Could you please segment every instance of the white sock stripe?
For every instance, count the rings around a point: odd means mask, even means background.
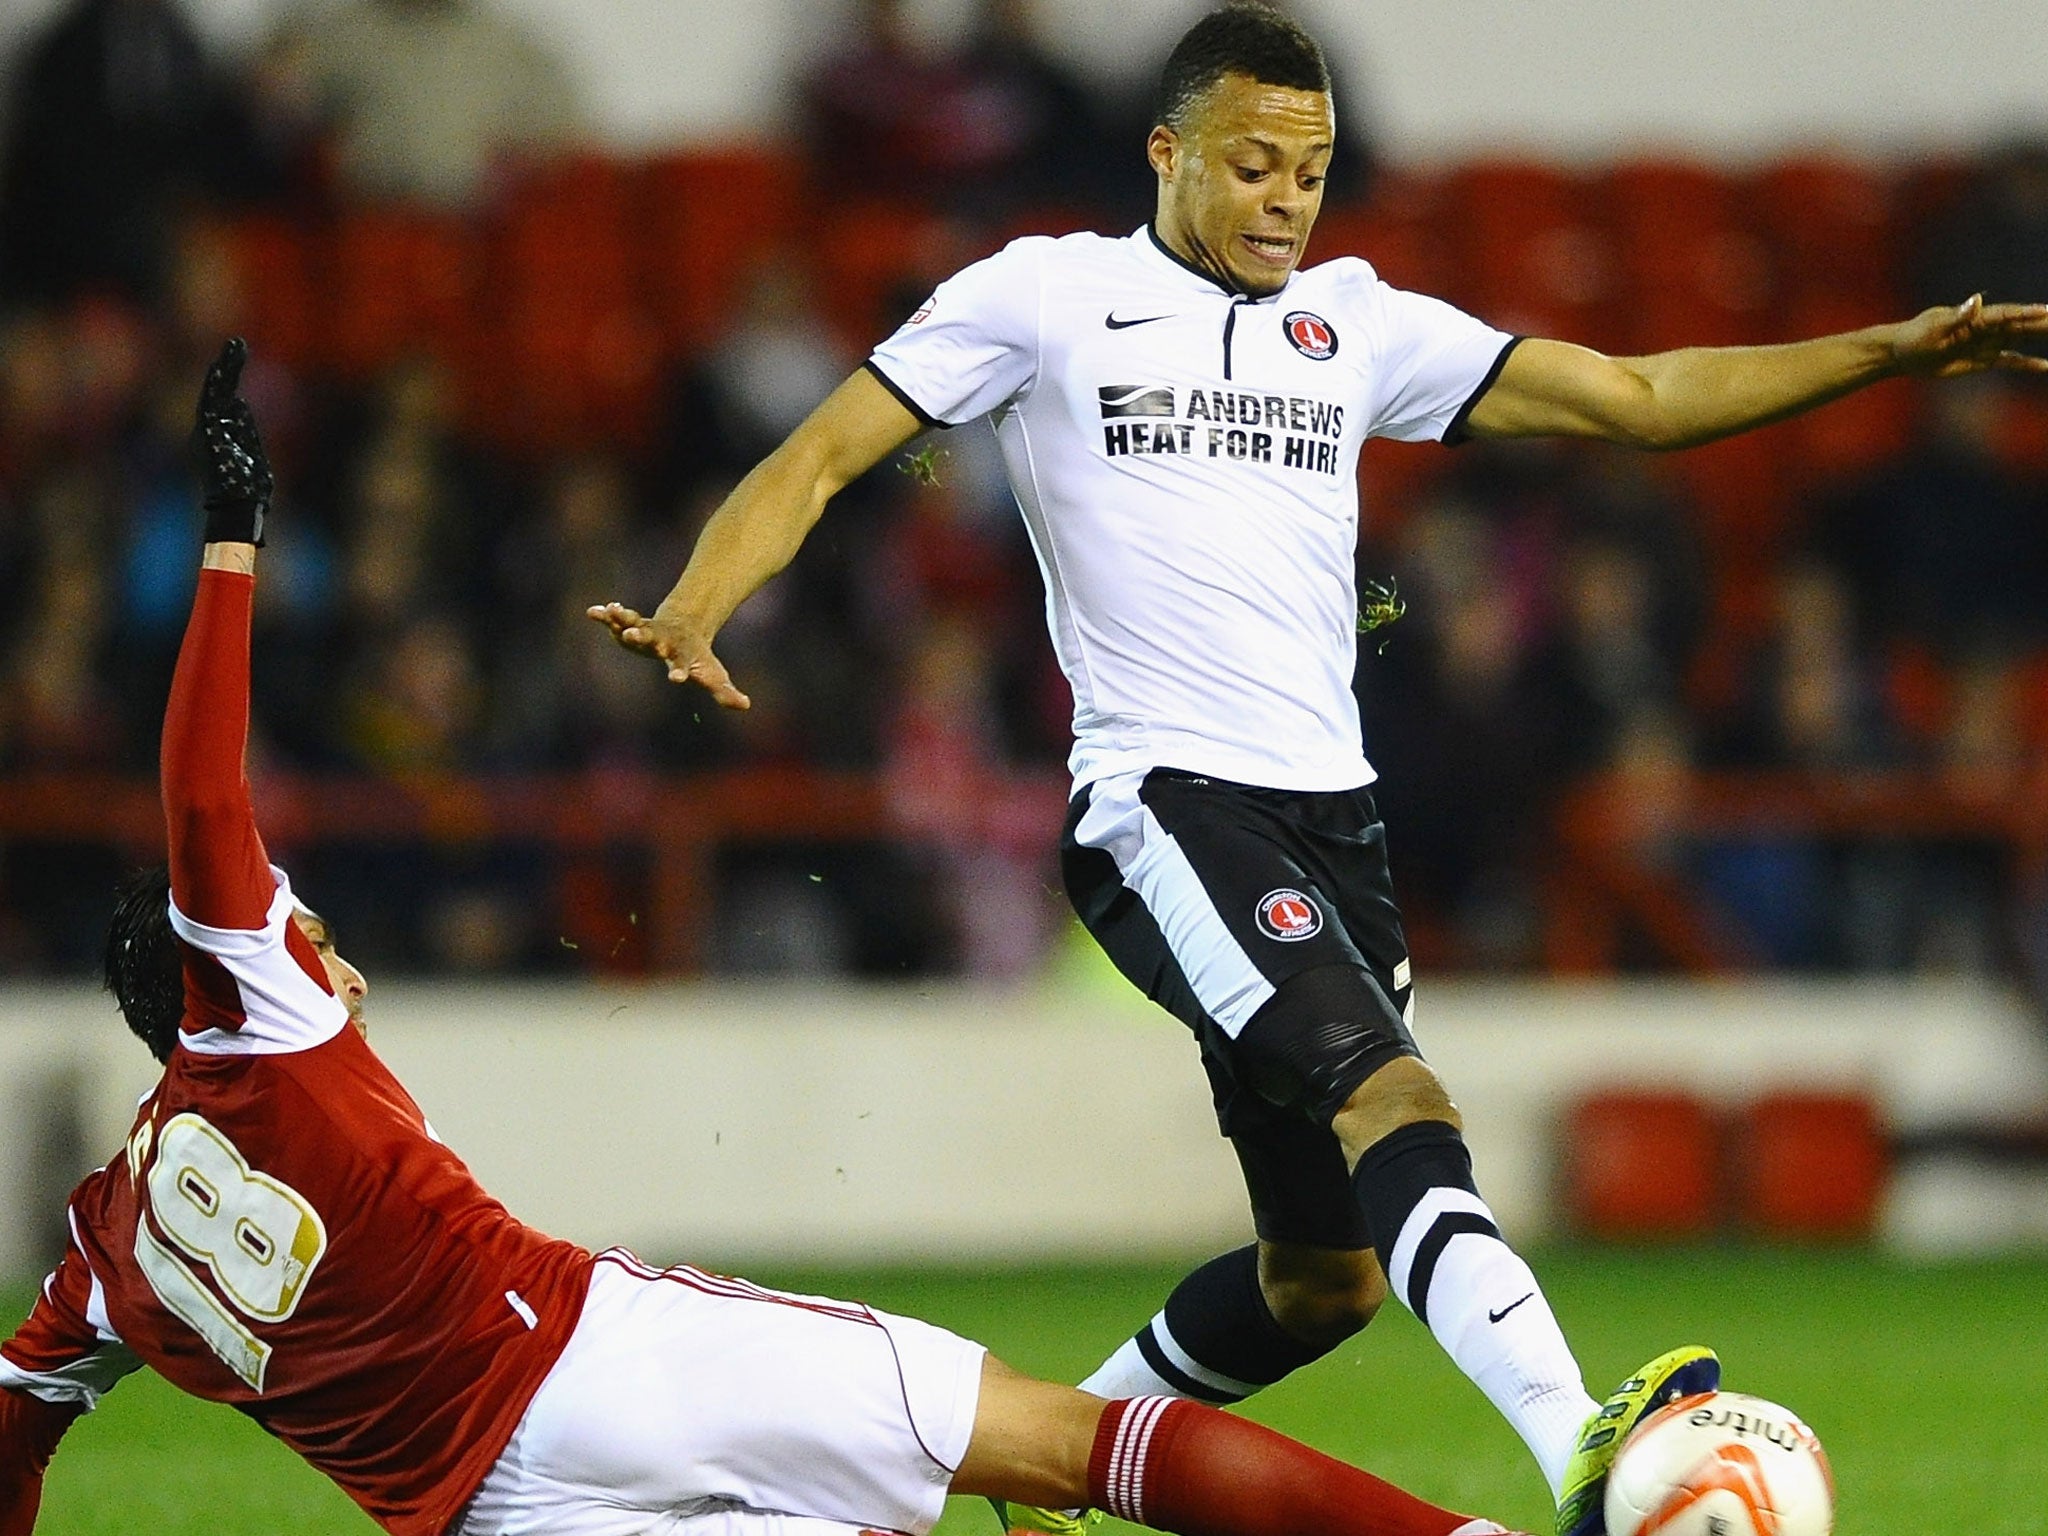
[[[1136,1434],[1136,1426],[1148,1410],[1152,1399],[1139,1399],[1128,1406],[1119,1424],[1118,1434],[1112,1453],[1108,1486],[1113,1503],[1113,1512],[1124,1518],[1130,1518],[1134,1484],[1138,1481],[1137,1470],[1133,1464],[1133,1444]]]
[[[1132,1513],[1131,1518],[1138,1523],[1143,1523],[1145,1475],[1150,1444],[1158,1423],[1175,1400],[1171,1398],[1157,1398],[1147,1404],[1147,1410],[1137,1428],[1137,1442],[1132,1455],[1129,1478],[1129,1494]]]
[[[1122,1437],[1122,1457],[1116,1468],[1116,1499],[1122,1503],[1123,1520],[1137,1520],[1137,1513],[1145,1495],[1145,1462],[1137,1444],[1139,1428],[1152,1408],[1148,1403],[1124,1419],[1124,1433]]]
[[[1148,1397],[1131,1400],[1119,1425],[1111,1457],[1106,1490],[1112,1502],[1111,1512],[1134,1522],[1142,1523],[1143,1485],[1146,1455],[1154,1426],[1161,1415],[1176,1399],[1165,1397]]]
[[[1239,1398],[1252,1396],[1262,1389],[1258,1384],[1241,1381],[1206,1366],[1189,1355],[1172,1335],[1163,1310],[1150,1325],[1152,1338],[1173,1365],[1188,1376],[1220,1393]]]
[[[1141,1413],[1145,1399],[1136,1399],[1127,1404],[1119,1420],[1105,1479],[1105,1502],[1110,1513],[1121,1518],[1128,1518],[1128,1498],[1125,1486],[1127,1449],[1133,1420]]]
[[[1493,1223],[1493,1214],[1483,1200],[1472,1192],[1448,1186],[1441,1186],[1428,1191],[1411,1213],[1397,1238],[1387,1274],[1397,1297],[1407,1297],[1413,1261],[1421,1241],[1438,1218],[1446,1213],[1457,1212],[1475,1214]]]

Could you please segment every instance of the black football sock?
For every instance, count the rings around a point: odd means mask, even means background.
[[[1282,1328],[1267,1304],[1258,1279],[1258,1249],[1256,1243],[1222,1255],[1188,1274],[1171,1294],[1163,1310],[1080,1385],[1085,1390],[1110,1398],[1168,1395],[1217,1404],[1236,1403],[1328,1352],[1333,1345],[1316,1346],[1299,1340]]]

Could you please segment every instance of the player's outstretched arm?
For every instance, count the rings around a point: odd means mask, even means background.
[[[772,453],[741,481],[708,521],[678,582],[651,616],[616,602],[594,605],[587,610],[623,646],[662,661],[672,682],[698,682],[724,707],[746,709],[750,703],[713,652],[712,643],[720,628],[743,601],[789,563],[835,493],[923,430],[923,423],[868,371],[850,376]]]
[[[84,1411],[83,1404],[47,1402],[26,1392],[0,1386],[0,1536],[30,1536],[37,1519],[45,1469],[62,1435]]]
[[[161,787],[167,823],[173,901],[184,914],[210,927],[261,929],[275,886],[255,820],[244,769],[249,716],[249,662],[255,562],[274,485],[253,415],[238,391],[248,350],[238,337],[228,342],[208,372],[199,400],[195,433],[207,525],[200,578],[175,672],[161,740]]]
[[[1692,446],[1789,417],[1883,378],[1907,374],[1942,378],[1986,371],[2048,372],[2048,359],[2016,350],[2029,338],[2048,336],[2048,304],[1986,304],[1980,294],[1957,306],[1938,306],[1903,322],[1783,345],[1684,349],[1635,358],[1612,358],[1586,348],[1549,340],[1530,340],[1517,347],[1468,420],[1472,435],[1489,437],[1566,436],[1597,438],[1655,450]]]
[[[80,1248],[74,1242],[67,1249],[39,1291],[28,1317],[0,1345],[0,1536],[27,1536],[36,1523],[45,1469],[66,1430],[141,1363],[114,1338],[88,1318],[97,1286]]]

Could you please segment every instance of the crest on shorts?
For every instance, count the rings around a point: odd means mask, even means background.
[[[1259,899],[1256,910],[1257,925],[1265,935],[1280,942],[1292,942],[1311,938],[1324,926],[1321,909],[1311,897],[1294,888],[1277,888]]]
[[[1290,342],[1299,353],[1313,360],[1326,360],[1334,356],[1338,349],[1337,335],[1330,323],[1314,313],[1296,310],[1283,318],[1283,328]]]

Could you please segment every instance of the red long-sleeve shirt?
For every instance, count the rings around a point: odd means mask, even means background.
[[[142,1104],[122,1154],[83,1181],[69,1202],[71,1242],[28,1319],[0,1351],[0,1536],[24,1536],[33,1526],[43,1466],[68,1424],[125,1373],[145,1364],[193,1395],[237,1406],[324,1472],[393,1536],[440,1536],[489,1470],[575,1325],[589,1280],[590,1255],[519,1224],[433,1135],[418,1107],[355,1030],[297,923],[289,884],[268,862],[244,780],[252,578],[210,569],[202,573],[167,709],[160,766],[170,845],[173,925],[183,948],[186,1006],[178,1040],[161,1082]]]

